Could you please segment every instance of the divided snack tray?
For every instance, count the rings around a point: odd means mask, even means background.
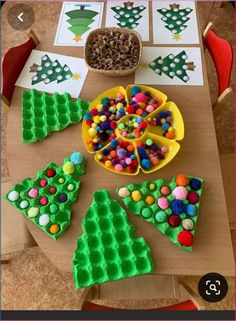
[[[184,139],[184,124],[182,116],[178,108],[174,102],[167,102],[167,96],[163,93],[151,87],[140,85],[128,85],[126,89],[120,86],[107,90],[97,97],[89,106],[89,111],[95,108],[100,104],[103,97],[108,97],[115,98],[118,92],[123,94],[128,105],[131,97],[131,91],[134,86],[140,88],[142,92],[149,91],[153,97],[157,97],[162,101],[161,105],[152,112],[142,119],[148,121],[162,111],[171,111],[172,125],[175,132],[175,139],[169,139],[163,136],[163,130],[158,126],[149,125],[141,137],[136,139],[129,139],[120,135],[117,127],[114,131],[116,138],[134,145],[134,153],[139,161],[139,165],[134,173],[130,173],[126,171],[120,172],[115,171],[112,167],[107,167],[99,161],[99,156],[103,151],[105,149],[109,148],[111,142],[107,141],[105,146],[97,151],[93,151],[92,147],[88,143],[91,138],[89,134],[89,126],[84,118],[82,125],[82,130],[83,140],[86,148],[89,153],[95,153],[95,159],[98,164],[115,173],[126,175],[137,175],[140,169],[147,174],[155,171],[168,164],[173,159],[180,149],[180,144],[176,141]],[[160,146],[167,146],[168,150],[165,158],[160,161],[158,165],[154,166],[150,169],[144,169],[140,163],[140,158],[137,151],[137,142],[143,142],[150,137],[154,142]],[[124,122],[127,117],[132,116],[138,117],[137,115],[129,114],[124,116],[116,121],[117,125],[122,122]]]
[[[82,120],[83,116],[89,107],[90,102],[78,98],[77,100],[73,101],[70,95],[67,93],[60,95],[56,93],[52,95],[46,92],[39,92],[34,89],[22,91],[22,139],[23,143],[31,143],[42,140],[53,132],[62,130],[71,124],[80,122]]]
[[[152,269],[151,253],[150,249],[143,238],[135,238],[135,227],[129,223],[127,216],[124,210],[117,201],[111,198],[107,190],[101,190],[93,193],[93,201],[88,210],[82,222],[83,234],[77,240],[77,247],[74,253],[73,262],[73,268],[75,283],[77,289],[91,286],[109,281],[119,280],[123,278],[131,277],[142,274],[150,273]]]

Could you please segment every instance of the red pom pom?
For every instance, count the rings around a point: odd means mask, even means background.
[[[178,240],[181,245],[187,247],[192,245],[193,241],[193,236],[191,232],[187,230],[185,230],[181,232],[178,235]]]
[[[94,108],[90,110],[90,114],[94,116],[98,114],[98,110],[95,108]]]
[[[136,169],[132,166],[130,165],[126,167],[127,171],[130,173],[134,173]]]
[[[56,189],[55,187],[51,187],[49,190],[49,191],[51,194],[55,194],[57,190]]]
[[[115,129],[117,126],[116,122],[115,121],[111,121],[110,123],[110,127],[111,129]]]
[[[52,169],[48,169],[46,173],[46,176],[49,177],[54,177],[56,175],[56,171]]]
[[[127,111],[129,114],[133,114],[135,111],[135,107],[132,105],[131,105],[127,107]]]
[[[131,161],[133,162],[131,163],[132,167],[136,168],[138,165],[138,161],[135,159]]]
[[[180,218],[178,215],[170,215],[168,219],[169,225],[173,227],[179,226],[180,224],[181,219]]]
[[[109,141],[111,141],[117,137],[115,136],[117,135],[113,134],[109,137]]]
[[[130,143],[128,142],[123,142],[124,149],[125,148],[127,148],[128,147]]]
[[[94,122],[91,120],[86,120],[86,124],[89,126],[92,126],[90,125]]]
[[[199,196],[196,192],[192,191],[190,191],[187,196],[187,198],[190,204],[195,204],[199,202]]]

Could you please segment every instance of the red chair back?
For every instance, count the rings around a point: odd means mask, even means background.
[[[26,42],[19,46],[11,48],[7,52],[3,57],[2,62],[2,100],[8,105],[10,105],[15,85],[16,82],[33,49],[34,49],[39,42],[36,36],[32,30],[28,34],[29,38]]]
[[[209,51],[214,63],[216,69],[218,80],[218,88],[219,96],[229,87],[231,71],[232,67],[233,57],[233,53],[232,48],[230,44],[227,40],[223,39],[216,35],[212,29],[209,29],[206,35],[205,40],[205,44],[207,48]]]

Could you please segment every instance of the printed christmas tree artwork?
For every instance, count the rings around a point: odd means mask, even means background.
[[[110,281],[113,281],[148,273],[152,272],[152,266],[151,251],[143,237],[135,238],[135,228],[129,221],[125,211],[116,200],[111,197],[107,190],[100,190],[93,193],[93,202],[89,207],[85,216],[82,222],[82,234],[77,240],[77,247],[74,253],[73,260],[73,270],[76,289],[88,287]]]
[[[145,220],[151,223],[171,240],[175,244],[183,250],[192,251],[193,240],[197,224],[203,180],[201,178],[180,174],[173,178],[168,182],[161,179],[148,181],[138,184],[130,184],[117,189],[117,192],[120,197],[129,210],[135,214],[140,216]]]
[[[95,21],[93,18],[98,15],[98,12],[89,9],[90,5],[77,5],[80,7],[76,10],[73,10],[65,13],[70,19],[66,20],[70,25],[71,26],[67,28],[76,36],[72,39],[76,42],[77,42],[81,41],[82,37],[83,34],[90,30],[90,25]]]
[[[175,56],[173,54],[169,54],[169,55],[163,58],[160,56],[148,64],[148,67],[152,69],[153,71],[161,76],[163,72],[165,74],[172,79],[176,76],[177,77],[181,80],[186,83],[190,79],[186,71],[194,71],[195,67],[194,62],[187,62],[188,58],[188,57],[185,51],[183,50]]]
[[[35,64],[35,63],[31,66],[30,67],[30,72],[36,73],[37,74],[32,77],[32,80],[31,84],[33,85],[43,81],[46,85],[52,82],[57,81],[57,83],[60,83],[71,78],[76,80],[80,79],[80,74],[77,73],[73,74],[73,73],[67,65],[62,66],[58,60],[52,61],[49,56],[46,54],[45,55],[41,57],[41,65]]]
[[[164,8],[156,10],[163,16],[161,19],[165,24],[165,26],[172,34],[173,32],[173,39],[177,40],[181,39],[180,33],[187,28],[187,26],[186,22],[190,19],[188,16],[193,10],[189,7],[181,9],[179,4],[174,3],[169,5],[170,9]]]
[[[64,162],[62,166],[58,166],[54,163],[49,163],[44,169],[37,172],[36,178],[25,178],[22,182],[17,184],[6,194],[5,198],[10,204],[16,208],[25,216],[42,230],[55,240],[62,235],[66,228],[70,225],[71,219],[71,206],[77,199],[80,185],[79,178],[85,171],[85,160],[82,154],[75,152],[69,157],[64,159]]]
[[[125,28],[132,29],[136,28],[139,25],[138,20],[143,16],[139,14],[146,9],[143,5],[133,7],[134,3],[129,1],[123,3],[123,6],[119,6],[111,7],[111,9],[117,14],[114,16],[119,22],[116,24],[120,27]]]

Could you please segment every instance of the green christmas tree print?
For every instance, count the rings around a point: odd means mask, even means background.
[[[132,29],[136,28],[139,24],[136,22],[143,16],[139,14],[146,9],[144,6],[141,6],[133,7],[133,2],[128,1],[123,3],[124,5],[123,7],[119,6],[111,7],[111,9],[117,14],[114,16],[119,22],[116,24],[120,27],[125,28]]]
[[[93,10],[85,9],[85,7],[89,7],[89,5],[79,5],[79,9],[70,11],[65,14],[70,18],[66,21],[71,25],[68,29],[76,36],[72,39],[77,42],[81,41],[82,34],[83,34],[89,30],[90,28],[89,26],[96,20],[92,19],[99,13]]]
[[[188,74],[187,74],[186,70],[194,71],[195,67],[194,62],[187,62],[185,61],[189,58],[184,50],[175,56],[172,54],[170,54],[164,58],[160,56],[156,58],[156,59],[149,63],[148,67],[152,69],[153,71],[161,76],[163,72],[165,74],[172,79],[176,76],[180,79],[185,82],[188,82],[189,78]]]
[[[58,84],[64,81],[72,78],[75,79],[79,79],[81,75],[77,74],[73,74],[69,67],[65,64],[63,67],[58,60],[52,61],[49,56],[46,54],[45,55],[41,57],[41,65],[33,64],[30,68],[30,72],[34,72],[37,74],[32,77],[32,81],[31,84],[33,85],[38,83],[42,81],[46,84],[48,84],[56,80]]]
[[[187,28],[186,22],[190,19],[188,16],[193,10],[192,9],[188,7],[183,9],[180,9],[180,5],[175,3],[169,5],[170,9],[164,8],[156,10],[163,16],[161,20],[166,23],[165,27],[172,33],[173,33],[173,39],[178,40],[181,38],[180,33]]]

